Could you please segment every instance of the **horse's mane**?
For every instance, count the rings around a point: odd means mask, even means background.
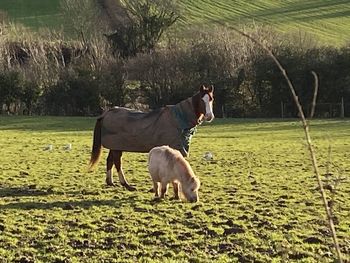
[[[201,95],[200,92],[195,93],[192,97],[192,103],[195,113],[197,117],[198,118],[199,118],[201,113],[199,112]]]

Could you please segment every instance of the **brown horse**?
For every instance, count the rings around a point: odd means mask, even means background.
[[[123,172],[121,159],[123,151],[130,152],[138,152],[147,153],[154,147],[164,145],[168,145],[172,148],[179,150],[185,158],[188,153],[190,140],[196,128],[203,120],[208,122],[212,121],[214,117],[213,110],[213,94],[214,90],[213,86],[207,87],[202,85],[197,93],[191,97],[184,100],[175,105],[166,106],[160,109],[145,113],[121,107],[115,107],[104,112],[97,120],[94,130],[92,152],[89,166],[91,170],[98,163],[102,150],[102,146],[110,150],[107,159],[107,164],[106,181],[107,185],[113,186],[113,168],[114,164],[118,173],[120,183],[129,190],[137,190],[132,186],[130,186],[125,177]]]

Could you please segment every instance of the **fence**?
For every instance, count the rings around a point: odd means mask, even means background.
[[[350,115],[350,103],[348,102],[344,102],[343,98],[342,98],[339,103],[317,103],[315,109],[314,117],[319,118],[343,118]],[[283,118],[294,117],[298,117],[298,113],[297,109],[295,105],[290,103],[285,103],[281,100],[281,117]],[[309,116],[311,109],[311,104],[308,104],[304,109],[306,116]]]

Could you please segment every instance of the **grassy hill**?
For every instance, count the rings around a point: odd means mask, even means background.
[[[184,17],[181,21],[182,26],[195,25],[212,24],[214,20],[234,25],[256,22],[270,25],[282,32],[306,32],[319,38],[322,43],[326,44],[339,46],[350,41],[350,32],[348,29],[350,26],[350,0],[311,0],[307,1],[301,0],[256,0],[252,1],[248,0],[217,0],[213,1],[209,0],[182,0],[181,3],[185,11]],[[43,26],[56,27],[60,27],[63,20],[59,12],[59,0],[0,0],[0,8],[8,12],[10,18],[14,20],[35,28]]]
[[[63,21],[63,19],[60,13],[60,0],[1,0],[0,3],[0,10],[4,10],[8,14],[8,18],[13,21],[18,22],[30,27],[34,28],[45,27],[56,28],[60,28]]]
[[[217,0],[213,1],[209,0],[186,0],[182,4],[186,11],[185,19],[182,22],[186,24],[198,24],[209,23],[214,20],[223,22],[233,25],[256,22],[270,25],[283,32],[307,32],[316,36],[325,44],[336,45],[340,45],[350,41],[350,0],[311,0],[307,1],[301,0],[286,0],[282,1],[274,0],[256,0],[252,1],[246,0],[238,0],[234,1],[224,0]]]

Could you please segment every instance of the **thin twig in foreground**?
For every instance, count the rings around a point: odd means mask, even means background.
[[[285,70],[279,61],[272,52],[271,50],[264,45],[259,41],[255,39],[251,36],[233,27],[229,27],[232,29],[242,35],[246,37],[259,46],[265,50],[274,61],[283,75],[289,87],[298,110],[303,126],[308,147],[311,157],[312,164],[318,183],[324,207],[326,211],[327,216],[329,225],[331,231],[334,244],[339,262],[341,263],[343,262],[334,224],[331,210],[328,205],[327,198],[323,185],[319,171],[316,157],[309,130],[309,126],[304,114],[303,110],[296,93],[294,87],[289,78]],[[315,98],[316,96],[314,95],[314,100],[316,100]],[[314,94],[315,94],[317,94],[315,90]]]

